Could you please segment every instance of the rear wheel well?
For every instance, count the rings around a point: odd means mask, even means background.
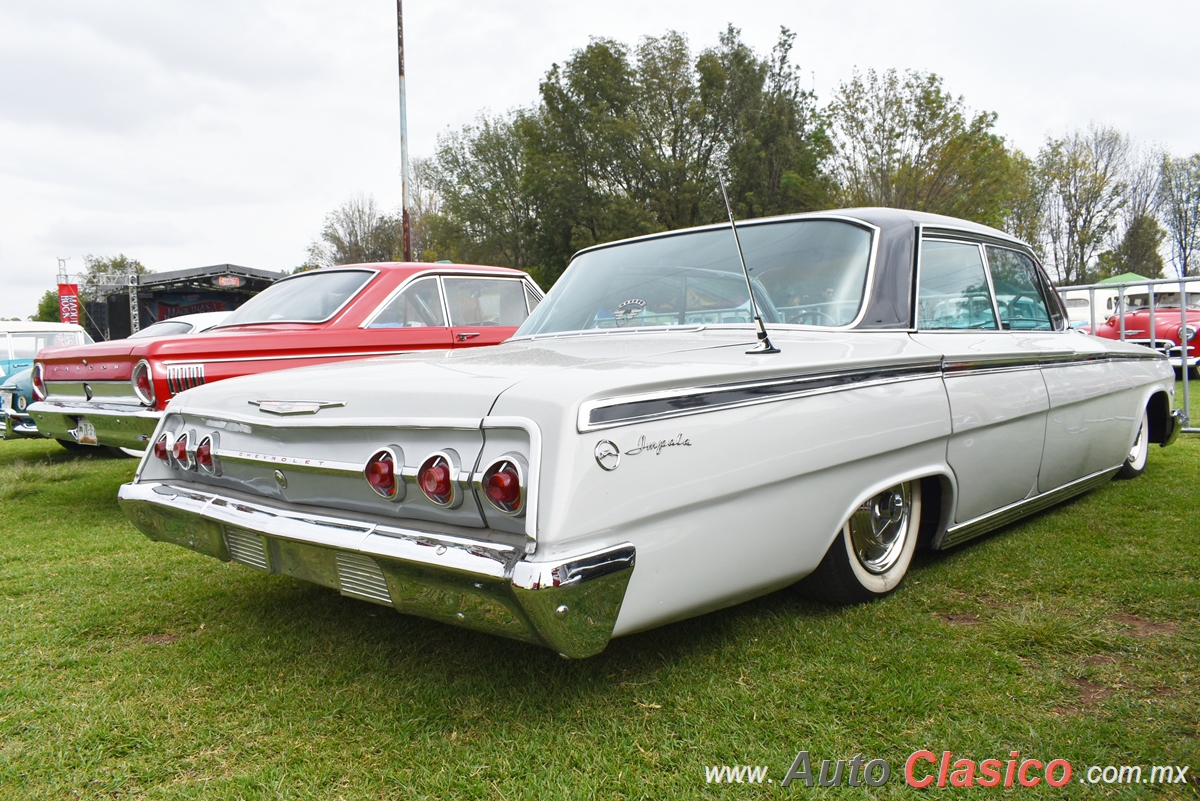
[[[920,527],[918,537],[918,548],[931,548],[936,536],[947,528],[950,522],[949,515],[950,511],[949,504],[954,495],[949,480],[946,476],[934,475],[921,479],[922,502]]]
[[[1148,402],[1147,407],[1149,426],[1149,440],[1161,445],[1166,442],[1168,431],[1168,426],[1171,408],[1170,400],[1166,392],[1160,391],[1151,396]]]

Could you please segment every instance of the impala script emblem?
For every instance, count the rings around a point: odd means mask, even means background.
[[[291,415],[314,414],[323,409],[341,407],[345,406],[345,402],[337,401],[316,401],[302,400],[294,401],[272,400],[250,400],[249,403],[258,407],[262,412],[279,415]]]
[[[626,451],[627,454],[631,456],[637,455],[648,452],[652,452],[656,455],[661,455],[664,448],[679,447],[690,447],[692,443],[681,433],[674,438],[649,441],[644,435],[640,437],[635,447]]]
[[[620,450],[612,441],[606,440],[601,440],[595,447],[594,454],[597,462],[601,468],[607,471],[615,470],[619,466],[620,460]]]

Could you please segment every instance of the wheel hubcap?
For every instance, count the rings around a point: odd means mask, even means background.
[[[848,524],[854,552],[862,566],[871,573],[879,574],[888,571],[901,556],[910,526],[911,499],[908,484],[900,484],[875,496],[863,504],[852,516]]]

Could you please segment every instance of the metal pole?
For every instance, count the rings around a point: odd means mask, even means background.
[[[400,128],[401,150],[401,170],[402,248],[404,261],[412,261],[408,199],[409,176],[408,171],[408,149],[407,136],[404,49],[402,14],[402,0],[397,0],[397,25],[398,49]]]

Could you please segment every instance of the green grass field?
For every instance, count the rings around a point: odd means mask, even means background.
[[[49,442],[0,442],[0,799],[518,799],[972,797],[969,790],[913,790],[903,784],[903,763],[914,750],[954,751],[955,757],[1069,759],[1077,777],[1065,789],[1025,791],[1027,797],[1197,797],[1197,785],[1086,786],[1077,780],[1090,766],[1185,765],[1200,773],[1200,438],[1184,436],[1172,449],[1154,448],[1144,477],[1117,483],[948,553],[920,555],[902,590],[882,602],[851,609],[827,609],[784,591],[728,610],[615,641],[597,658],[569,662],[546,650],[403,616],[287,577],[269,576],[146,539],[127,524],[115,501],[117,486],[133,476],[134,460],[78,457]],[[893,777],[879,789],[782,787],[780,781],[800,749],[820,759],[885,758]],[[770,784],[706,784],[705,765],[768,765]]]

